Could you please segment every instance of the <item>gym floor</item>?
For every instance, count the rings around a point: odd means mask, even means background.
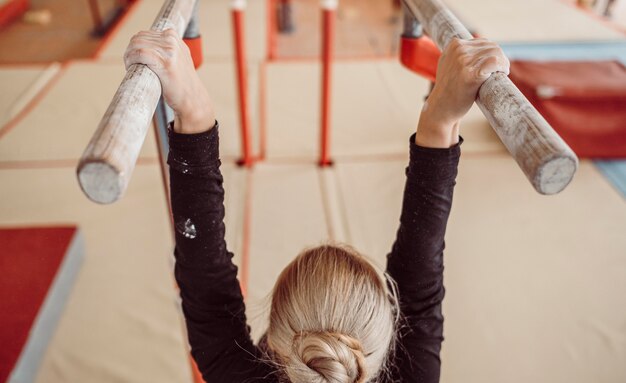
[[[280,270],[304,247],[331,241],[350,243],[382,268],[399,220],[409,135],[413,132],[430,83],[404,69],[396,58],[398,19],[389,2],[340,1],[332,105],[332,168],[317,167],[320,88],[318,0],[300,0],[294,3],[295,33],[278,37],[276,59],[267,60],[267,6],[264,0],[250,0],[246,9],[246,39],[254,153],[261,151],[262,131],[266,138],[266,158],[249,170],[235,165],[241,148],[229,0],[200,0],[200,23],[205,60],[198,72],[212,94],[220,122],[222,169],[225,178],[227,242],[239,267],[254,337],[264,330],[268,294]],[[125,73],[121,57],[132,33],[148,28],[161,6],[162,0],[137,0],[106,38],[72,58],[18,59],[22,48],[5,49],[0,30],[0,84],[0,227],[77,225],[84,239],[84,255],[61,315],[37,371],[35,382],[192,382],[187,345],[172,274],[172,238],[155,137],[150,129],[126,195],[113,205],[95,205],[82,194],[75,177],[76,164]],[[474,108],[462,123],[463,152],[446,243],[446,290],[442,382],[626,382],[626,197],[592,160],[582,160],[574,181],[562,193],[549,197],[537,195],[478,110]],[[500,42],[511,54],[523,44],[532,56],[541,46],[579,44],[616,47],[618,57],[626,46],[626,8],[622,1],[614,23],[605,22],[563,0],[446,0],[461,19],[480,34]]]

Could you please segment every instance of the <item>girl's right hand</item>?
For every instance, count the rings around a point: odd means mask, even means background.
[[[465,40],[453,39],[442,54],[438,67],[435,85],[424,106],[418,127],[416,141],[419,145],[433,147],[450,147],[458,142],[459,122],[464,115],[468,112],[475,100],[480,86],[495,72],[501,72],[509,74],[510,63],[499,46],[494,42],[484,39]]]

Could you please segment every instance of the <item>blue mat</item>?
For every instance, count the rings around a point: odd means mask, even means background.
[[[626,160],[616,160],[606,161],[595,161],[595,165],[600,171],[612,184],[622,195],[626,200]]]
[[[580,61],[609,60],[619,60],[626,66],[626,41],[622,42],[583,42],[561,43],[519,43],[501,44],[501,46],[509,58],[513,60],[535,60],[539,61],[546,60]],[[626,200],[626,158],[625,160],[605,161],[593,161],[601,172],[623,196]]]
[[[582,61],[605,60],[618,60],[626,65],[626,40],[622,41],[598,42],[544,43],[502,43],[501,46],[509,58],[521,60],[565,60]]]

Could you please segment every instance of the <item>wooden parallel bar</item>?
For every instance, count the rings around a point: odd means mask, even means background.
[[[578,166],[577,156],[504,73],[494,73],[480,88],[476,102],[503,143],[534,187],[539,193],[548,195],[558,193],[570,183]],[[440,0],[403,0],[407,8],[421,24],[438,46],[443,51],[453,38],[472,39],[472,35]]]
[[[129,68],[113,99],[85,150],[79,162],[77,173],[80,186],[86,195],[95,202],[104,204],[114,202],[121,197],[126,189],[146,135],[149,124],[161,94],[161,87],[158,77],[146,65],[136,64]],[[173,29],[182,36],[188,24],[196,0],[166,0],[152,25],[151,30],[158,31]]]

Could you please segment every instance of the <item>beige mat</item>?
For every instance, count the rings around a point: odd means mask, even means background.
[[[206,58],[221,58],[234,56],[234,47],[232,34],[231,11],[231,0],[200,0],[199,12],[200,22],[200,30],[203,37],[203,51]],[[245,41],[247,58],[256,62],[265,58],[266,54],[267,9],[266,0],[248,0],[245,12]]]
[[[473,28],[482,36],[502,42],[561,41],[587,41],[625,39],[624,35],[584,13],[572,6],[565,4],[560,0],[510,0],[506,1],[490,0],[445,0],[446,4],[458,15],[467,26]]]
[[[81,62],[71,64],[56,84],[28,115],[5,136],[0,141],[0,161],[38,161],[75,160],[79,158],[108,106],[124,74],[123,66],[118,65]],[[230,63],[206,63],[200,71],[200,76],[211,91],[218,117],[223,126],[221,130],[222,150],[223,157],[232,159],[240,155],[240,139],[234,71]],[[157,152],[153,130],[150,128],[139,157],[157,158]],[[249,71],[250,75],[250,106],[258,106],[257,70],[256,66],[251,66]],[[257,123],[257,107],[251,107],[251,122]],[[258,134],[253,133],[253,137],[258,140]]]
[[[590,163],[583,162],[573,183],[560,195],[547,197],[536,194],[512,160],[501,155],[481,156],[469,154],[463,157],[447,236],[446,267],[447,296],[444,307],[446,319],[442,382],[584,382],[595,381],[618,382],[626,379],[623,363],[626,357],[623,327],[626,317],[626,297],[621,292],[626,290],[626,237],[623,232],[626,222],[626,207],[620,197]],[[341,163],[336,166],[340,194],[337,198],[345,202],[343,213],[348,238],[358,249],[374,257],[382,265],[395,237],[401,206],[405,160],[373,163]]]
[[[270,292],[279,273],[305,246],[316,246],[328,240],[329,236],[322,200],[318,170],[315,166],[299,165],[274,165],[260,164],[253,170],[252,183],[250,257],[250,272],[247,306],[249,318],[252,324],[254,336],[258,337],[265,328],[265,310],[270,302],[265,299]]]
[[[108,38],[109,39],[101,49],[97,58],[113,60],[118,60],[123,63],[123,55],[131,37],[136,33],[140,31],[149,29],[164,2],[157,0],[136,0],[139,2],[133,6],[131,13],[127,14],[123,20],[123,24],[119,25]]]
[[[229,58],[234,55],[230,7],[231,0],[197,0],[201,2],[199,7],[200,29],[203,40],[203,52],[205,59],[209,60],[217,58]],[[149,29],[164,0],[138,0],[140,2],[116,32],[98,56],[102,59],[117,59],[121,61],[125,50],[131,37],[139,31]],[[245,29],[248,59],[259,60],[266,56],[266,6],[264,0],[250,0],[246,9],[246,18]]]
[[[334,159],[356,156],[405,155],[408,137],[415,131],[423,100],[429,89],[429,82],[405,69],[395,60],[374,61],[345,61],[335,63],[332,101],[331,152]],[[310,63],[272,63],[267,66],[267,137],[269,158],[297,158],[316,159],[319,151],[319,110],[320,100],[319,65]],[[478,109],[476,107],[464,120],[462,133],[467,140],[466,151],[502,151],[503,147]]]
[[[199,70],[199,74],[205,86],[209,91],[220,126],[220,151],[222,158],[231,161],[241,156],[241,130],[239,114],[239,107],[235,68],[232,62],[220,60],[204,64]],[[258,154],[260,137],[259,130],[259,65],[252,64],[248,66],[249,98],[248,96],[251,143],[252,154]]]
[[[78,159],[82,153],[110,102],[124,74],[123,65],[107,65],[84,62],[77,62],[70,65],[43,99],[15,126],[0,140],[0,161],[41,161]],[[157,158],[155,139],[151,128],[140,156]]]
[[[60,65],[55,63],[47,66],[19,67],[4,67],[0,68],[0,83],[2,83],[2,92],[0,92],[0,129],[12,119],[18,115],[41,90],[60,69]]]
[[[168,218],[159,170],[155,165],[137,167],[125,197],[114,205],[102,206],[87,201],[78,188],[72,168],[37,170],[0,170],[0,224],[4,226],[68,223],[78,224],[85,238],[85,259],[64,313],[40,369],[37,382],[191,382],[186,352],[187,347],[177,306],[177,294],[174,287],[171,255],[172,243]],[[227,193],[227,239],[230,248],[239,254],[241,240],[238,235],[243,216],[241,199],[246,185],[240,169],[226,165],[224,170]]]

